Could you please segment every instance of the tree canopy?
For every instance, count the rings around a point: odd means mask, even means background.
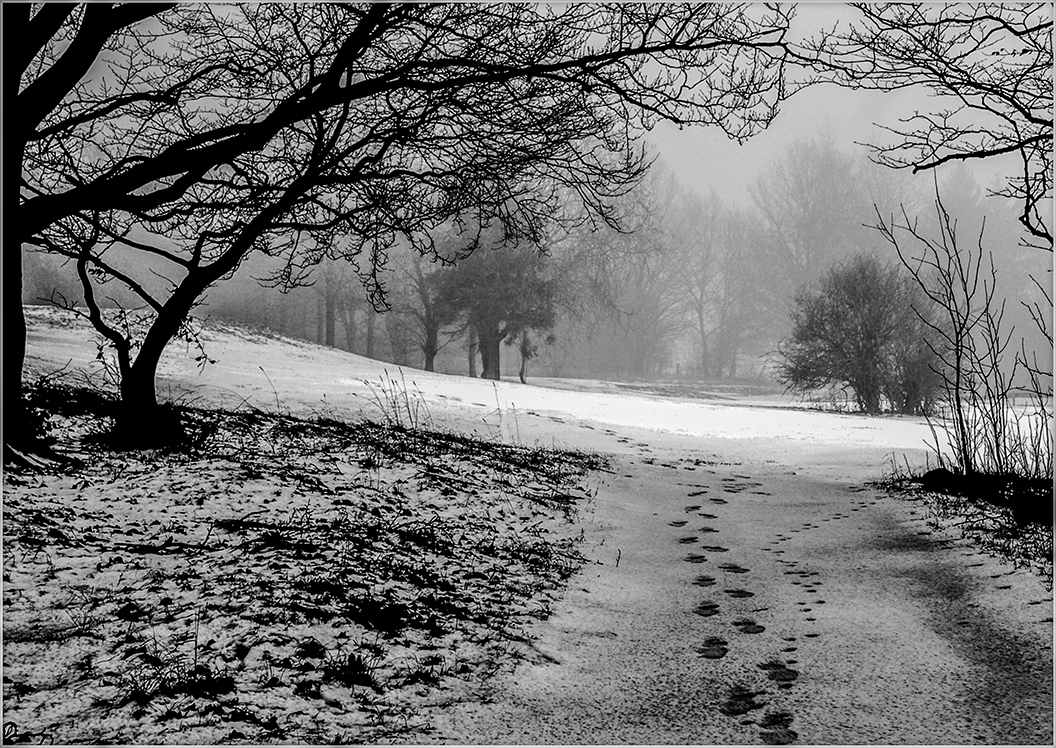
[[[948,163],[1011,156],[1019,163],[1011,169],[1004,186],[993,193],[1019,202],[1021,223],[1034,246],[1051,251],[1053,96],[1052,3],[851,3],[858,17],[812,39],[805,49],[810,65],[834,74],[839,84],[887,91],[922,86],[934,96],[937,106],[933,111],[919,111],[885,130],[894,138],[874,146],[875,158],[884,165],[921,171],[934,169]]]
[[[123,398],[132,413],[154,408],[153,375],[158,357],[206,288],[233,273],[249,252],[261,251],[287,259],[278,281],[295,285],[323,257],[347,258],[371,287],[395,237],[404,236],[420,251],[430,253],[429,229],[459,214],[501,219],[509,238],[539,242],[553,221],[618,223],[612,200],[637,182],[648,163],[639,138],[658,120],[721,126],[731,137],[745,138],[770,122],[788,91],[784,77],[785,35],[792,11],[745,4],[733,6],[390,4],[253,4],[229,6],[185,5],[145,8],[99,26],[105,11],[79,6],[63,13],[13,13],[4,33],[33,41],[16,72],[20,77],[14,109],[32,101],[34,114],[7,144],[17,161],[20,196],[5,238],[18,246],[26,242],[75,259],[89,308],[95,282],[108,277],[133,289],[156,317],[135,355],[114,329],[104,329],[124,358]],[[171,283],[164,293],[153,292],[116,258],[138,252]],[[47,101],[33,99],[47,81],[58,81]],[[18,375],[5,378],[5,402],[19,385]],[[54,70],[76,69],[61,81]],[[5,280],[20,284],[20,268]]]
[[[554,327],[556,320],[556,306],[560,285],[547,266],[547,257],[530,246],[501,246],[481,248],[461,260],[452,268],[440,271],[437,283],[437,304],[448,323],[462,318],[475,335],[481,357],[481,377],[498,380],[501,374],[500,361],[501,343],[511,343],[521,336],[522,354],[531,355],[531,347],[524,335],[531,331],[547,332]]]

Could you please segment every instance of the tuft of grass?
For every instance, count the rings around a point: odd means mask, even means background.
[[[382,414],[386,424],[391,427],[405,429],[413,433],[423,429],[429,429],[432,425],[432,418],[420,389],[413,382],[409,388],[402,368],[398,369],[399,380],[389,374],[386,368],[378,383],[363,380],[371,393],[369,400]]]

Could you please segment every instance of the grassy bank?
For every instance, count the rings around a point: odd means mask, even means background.
[[[466,695],[527,652],[531,621],[547,617],[567,578],[582,565],[574,519],[593,498],[587,474],[602,463],[591,455],[486,442],[451,434],[366,422],[350,424],[324,418],[308,420],[256,411],[182,410],[189,437],[177,450],[114,452],[96,438],[105,426],[112,402],[86,390],[46,385],[33,390],[34,403],[52,414],[49,429],[66,461],[35,469],[8,469],[4,479],[4,682],[5,742],[116,743],[410,742],[430,729],[429,711]]]

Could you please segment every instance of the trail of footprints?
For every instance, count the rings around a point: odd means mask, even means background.
[[[745,715],[765,708],[768,702],[759,699],[768,695],[767,689],[752,690],[741,684],[734,684],[719,709],[725,716],[742,718],[742,724],[756,724],[760,729],[760,740],[766,745],[784,745],[794,742],[799,735],[791,728],[793,717],[788,711],[766,711],[759,720]],[[735,583],[737,578],[751,570],[732,562],[716,563],[720,578],[707,574],[698,574],[691,583],[702,588],[720,587],[724,596],[730,600],[749,600],[755,596],[753,592]],[[708,564],[710,555],[727,553],[730,549],[718,544],[699,545],[701,536],[721,533],[719,529],[709,524],[691,530],[692,534],[683,535],[676,540],[681,545],[697,545],[696,549],[683,559],[690,564]],[[800,673],[791,667],[797,660],[773,658],[757,665],[770,684],[778,689],[792,688]],[[748,476],[734,475],[720,479],[722,492],[729,494],[747,493],[764,496],[770,495]],[[701,658],[707,660],[720,660],[727,655],[733,645],[724,636],[714,635],[705,638],[696,651]],[[752,618],[742,616],[731,621],[732,636],[761,634],[767,629]],[[692,612],[703,618],[714,618],[720,614],[722,605],[713,598],[697,603]],[[707,501],[716,506],[727,504],[729,500],[719,497],[708,497],[709,487],[697,484],[684,484],[692,488],[687,497],[694,498],[707,497]],[[702,510],[703,503],[684,506],[684,512],[709,521],[718,519],[717,515]],[[795,637],[787,637],[782,652],[788,654],[796,651]],[[691,521],[681,518],[668,523],[674,528],[685,528]],[[751,612],[765,612],[765,608],[753,608]],[[821,583],[812,583],[813,588]]]
[[[798,533],[821,529],[827,523],[849,520],[858,512],[878,504],[877,500],[858,500],[846,509],[816,520],[803,522],[799,527],[786,533],[778,533],[763,550],[777,556],[791,585],[802,592],[795,604],[805,623],[815,624],[820,609],[826,604],[818,572],[803,568],[798,561],[781,558],[787,552],[785,547]],[[767,745],[785,745],[795,741],[799,736],[791,727],[794,715],[786,711],[766,711],[758,720],[745,716],[768,705],[766,689],[752,690],[742,684],[734,684],[719,709],[725,716],[742,718],[742,724],[753,724],[760,728],[760,740]],[[772,685],[778,689],[791,689],[801,673],[791,667],[798,662],[792,658],[798,649],[797,636],[781,637],[781,652],[787,659],[773,658],[756,666]],[[738,575],[748,574],[751,570],[729,561],[715,564],[722,577],[705,574],[697,574],[691,584],[703,588],[720,588],[729,600],[750,600],[755,593],[734,583]],[[709,524],[693,528],[677,539],[680,545],[697,546],[683,558],[688,563],[701,565],[710,563],[709,555],[726,553],[729,549],[717,544],[698,546],[701,536],[720,533],[719,529]],[[771,495],[748,476],[736,475],[719,478],[721,492],[732,495],[745,493],[763,496]],[[722,660],[734,645],[721,635],[707,636],[696,651],[703,660]],[[738,617],[729,623],[736,635],[756,635],[765,632],[765,627],[749,617]],[[729,503],[726,498],[708,495],[711,487],[699,484],[681,484],[691,488],[686,497],[708,502],[717,507]],[[697,604],[692,612],[708,620],[720,616],[723,606],[713,598]],[[691,504],[684,507],[684,512],[709,521],[719,519],[718,515],[703,511],[704,504]],[[685,528],[691,520],[680,518],[669,523],[672,528]],[[821,636],[816,630],[801,635],[810,641]],[[1051,603],[1051,598],[1030,601],[1031,605]],[[1009,589],[1011,585],[997,585],[998,589]],[[751,612],[765,612],[764,608],[754,608]],[[920,531],[917,535],[931,535],[929,531]]]

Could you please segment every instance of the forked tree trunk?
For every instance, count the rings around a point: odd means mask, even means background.
[[[112,436],[116,447],[128,448],[165,446],[177,443],[184,433],[177,414],[168,406],[162,406],[158,403],[156,391],[156,375],[161,356],[169,342],[178,334],[182,324],[189,316],[194,304],[208,284],[201,280],[189,282],[185,280],[184,284],[176,290],[159,312],[150,327],[128,371],[123,374],[121,384],[121,402]]]
[[[424,359],[424,369],[431,372],[435,370],[435,358],[438,352],[438,330],[432,325],[426,327],[423,347]]]

